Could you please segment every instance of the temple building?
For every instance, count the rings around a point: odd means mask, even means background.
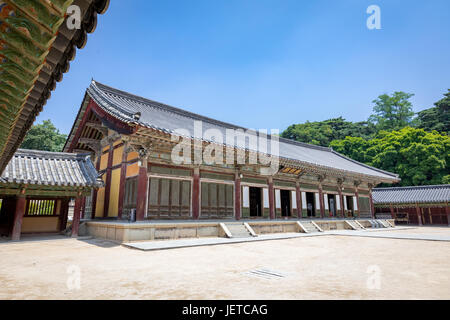
[[[14,155],[0,176],[0,236],[10,236],[12,240],[19,240],[22,234],[58,233],[66,229],[68,217],[69,201],[75,198],[75,206],[72,224],[72,235],[77,237],[81,211],[86,206],[83,202],[91,193],[93,189],[102,187],[103,183],[94,167],[89,155],[19,149]]]
[[[430,186],[419,186],[391,188],[377,188],[373,190],[373,196],[376,213],[376,218],[394,218],[396,223],[401,224],[426,225],[450,225],[450,185],[432,185]]]
[[[298,142],[244,128],[209,118],[144,98],[92,81],[84,96],[81,106],[63,150],[69,153],[91,153],[97,170],[102,176],[104,186],[92,192],[85,200],[85,216],[94,219],[128,219],[131,212],[135,212],[137,221],[152,220],[172,220],[223,219],[230,220],[251,219],[360,218],[372,218],[375,212],[372,197],[372,189],[380,183],[395,183],[400,180],[398,175],[363,164],[348,158],[330,149]],[[215,161],[209,161],[205,155],[209,155]],[[229,139],[230,132],[237,135]],[[220,162],[220,156],[227,159]]]

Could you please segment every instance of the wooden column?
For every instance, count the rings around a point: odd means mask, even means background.
[[[86,197],[82,197],[81,208],[81,219],[84,219],[85,218],[86,204]]]
[[[416,210],[418,221],[419,226],[422,226],[422,216],[420,208],[418,204],[416,204]]]
[[[136,217],[136,221],[144,221],[146,214],[146,209],[148,198],[147,200],[148,178],[148,169],[147,171],[148,162],[147,157],[141,157],[138,162],[139,168],[137,186],[137,194]]]
[[[78,235],[80,221],[82,205],[82,198],[80,193],[76,198],[75,201],[74,211],[73,215],[72,226],[72,237],[77,237]]]
[[[323,194],[322,187],[321,183],[319,183],[319,197],[320,213],[322,219],[323,219],[325,215],[324,200]]]
[[[447,202],[445,209],[447,217],[448,226],[450,226],[450,207],[448,203]]]
[[[118,207],[118,219],[122,219],[125,191],[126,178],[127,162],[127,156],[128,152],[127,148],[127,144],[125,143],[123,147],[123,151],[121,167],[120,178],[119,192]]]
[[[355,207],[354,210],[357,214],[357,217],[360,218],[360,205],[359,200],[358,187],[360,183],[359,182],[355,182],[354,184],[355,188],[355,193],[357,208],[357,213]]]
[[[269,218],[271,219],[275,219],[275,199],[273,181],[272,177],[269,177],[268,182],[269,203]]]
[[[392,219],[395,219],[395,216],[394,209],[392,204],[390,204],[390,210]]]
[[[369,200],[371,211],[372,220],[373,219],[375,219],[375,208],[373,202],[372,191],[372,187],[373,189],[372,185],[369,184]]]
[[[297,215],[299,219],[302,218],[302,201],[301,194],[300,183],[298,182],[296,182],[296,193],[297,211]]]
[[[340,214],[342,218],[345,218],[345,209],[343,197],[342,190],[342,185],[340,184],[338,184],[338,194],[340,205]]]
[[[236,220],[240,220],[241,218],[241,181],[240,174],[238,171],[235,175],[235,199],[234,203],[235,209],[235,218]]]
[[[14,242],[20,240],[21,234],[21,229],[22,225],[23,217],[25,213],[26,203],[26,197],[24,193],[24,191],[22,191],[20,195],[16,197],[16,204],[15,209],[13,226],[12,231],[11,238]]]
[[[192,205],[192,215],[195,220],[199,219],[200,211],[200,169],[198,168],[194,168],[193,177],[193,184]]]
[[[108,154],[108,159],[106,171],[105,191],[104,196],[104,209],[103,216],[104,218],[108,217],[109,205],[111,187],[112,171],[113,156],[114,150],[113,142],[110,142],[110,144]]]
[[[95,219],[96,212],[97,198],[98,189],[94,189],[92,198],[91,211],[91,219]],[[101,156],[101,152],[99,152],[97,156],[96,167],[96,171],[99,172],[100,168]]]

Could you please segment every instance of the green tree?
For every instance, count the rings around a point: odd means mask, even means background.
[[[307,143],[324,146],[328,147],[331,141],[339,139],[343,139],[347,136],[357,136],[367,139],[371,137],[375,134],[376,130],[373,124],[366,122],[359,122],[355,123],[346,121],[341,117],[336,118],[318,122],[308,122],[301,124],[296,124],[289,126],[286,130],[282,132],[281,136],[285,138]]]
[[[387,94],[381,95],[372,102],[375,104],[373,108],[374,114],[369,117],[369,121],[373,122],[379,130],[398,130],[411,124],[414,114],[412,110],[412,105],[409,99],[415,94],[404,93],[406,92],[394,92],[391,96]]]
[[[450,135],[450,89],[448,89],[448,92],[444,94],[444,98],[435,103],[435,107],[434,107],[418,112],[418,127],[423,129],[427,131],[431,131],[435,130],[440,132],[444,132]]]
[[[54,126],[50,120],[44,120],[41,124],[33,125],[26,135],[24,140],[20,148],[28,149],[48,151],[62,151],[65,142],[68,136],[60,133],[58,129]]]
[[[333,141],[330,145],[336,151],[352,158],[356,160],[387,171],[398,173],[402,180],[400,184],[404,186],[415,185],[424,185],[448,183],[449,179],[448,174],[450,170],[450,137],[445,134],[441,134],[435,131],[430,132],[420,129],[406,127],[398,131],[380,131],[374,139],[368,140],[352,137],[348,137],[342,140]]]

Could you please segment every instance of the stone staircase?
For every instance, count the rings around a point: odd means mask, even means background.
[[[225,225],[228,230],[231,234],[232,238],[244,238],[253,237],[253,236],[249,231],[244,224],[244,223],[237,222],[233,223],[234,222],[228,222],[230,223],[225,223]]]
[[[362,230],[364,229],[357,221],[353,220],[346,220],[346,223],[351,226],[353,230]]]
[[[324,232],[316,226],[312,221],[301,221],[301,224],[303,227],[307,232],[307,233],[322,232]]]
[[[388,222],[385,220],[376,220],[372,219],[368,221],[370,222],[372,228],[392,228],[392,225]]]

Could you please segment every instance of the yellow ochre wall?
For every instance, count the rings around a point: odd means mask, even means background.
[[[51,232],[59,232],[59,217],[24,217],[23,219],[21,233],[30,233]]]
[[[113,164],[111,165],[115,166],[121,164],[122,160],[123,152],[124,147],[122,146],[114,150],[113,157]]]
[[[112,171],[111,179],[110,194],[109,204],[108,211],[108,217],[117,217],[118,215],[118,209],[119,191],[120,181],[121,169],[119,168]]]
[[[95,217],[103,217],[104,205],[105,188],[99,188],[97,192],[97,199],[96,208]],[[105,174],[102,177],[102,179],[105,183],[106,181],[106,174]]]
[[[118,208],[120,185],[121,168],[117,168],[111,171],[111,176],[110,191],[108,211],[108,217],[118,217]],[[105,188],[100,188],[97,193],[97,200],[95,216],[98,217],[103,217],[104,212],[105,192]],[[112,167],[120,165],[122,162],[124,146],[116,148],[113,152],[113,158]],[[128,177],[137,175],[139,170],[138,163],[127,165],[126,176]],[[103,153],[100,160],[100,170],[104,170],[107,169],[108,163],[108,153]],[[127,156],[127,161],[131,161],[138,158],[138,152],[130,152]],[[103,149],[103,152],[109,151],[109,145]],[[106,172],[102,177],[103,180],[106,184]],[[117,141],[112,145],[116,146],[123,141]]]

